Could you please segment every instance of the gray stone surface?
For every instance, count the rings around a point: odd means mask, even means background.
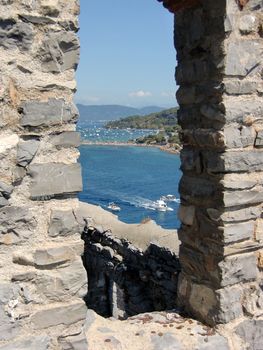
[[[224,286],[233,285],[233,284],[256,280],[257,276],[257,266],[256,262],[257,258],[254,253],[248,253],[250,254],[245,254],[227,257],[223,261],[219,263],[219,267],[221,271],[222,276],[222,280],[221,285]]]
[[[49,248],[40,250],[40,249],[35,251],[34,256],[34,262],[36,267],[42,267],[49,268],[54,266],[63,264],[69,261],[73,260],[74,256],[75,255],[73,250],[66,246],[60,246],[56,248]]]
[[[259,66],[260,62],[260,45],[255,41],[248,40],[244,41],[240,41],[230,42],[228,48],[225,69],[225,74],[229,76],[245,76],[249,74]]]
[[[0,209],[0,242],[4,244],[9,244],[21,242],[26,241],[31,234],[32,236],[36,223],[35,218],[28,208],[24,207],[8,206]]]
[[[17,22],[12,19],[0,19],[0,45],[6,49],[14,50],[18,48],[22,50],[29,50],[32,45],[33,35],[32,25],[21,22]]]
[[[23,103],[21,107],[21,125],[24,126],[37,127],[44,126],[59,125],[64,122],[75,121],[78,116],[78,113],[74,105],[66,105],[64,99],[50,99],[46,102],[41,102],[34,100]]]
[[[13,177],[13,184],[15,185],[19,185],[23,179],[26,174],[26,172],[25,168],[20,166],[16,166],[13,170],[12,179]]]
[[[40,335],[42,336],[22,338],[2,346],[0,344],[0,350],[48,350],[51,340],[47,335]]]
[[[50,72],[57,73],[62,72],[69,69],[76,69],[78,64],[79,58],[79,42],[77,36],[72,32],[67,32],[63,31],[59,33],[54,33],[47,35],[40,49],[39,54],[42,61],[42,67],[45,72]]]
[[[9,199],[14,188],[13,186],[5,183],[6,182],[0,181],[0,192],[5,198]]]
[[[31,140],[29,141],[19,142],[17,152],[17,164],[24,167],[28,165],[32,160],[36,153],[38,149],[40,142],[36,140]]]
[[[3,196],[0,192],[0,208],[5,207],[7,204],[8,206],[8,200],[4,197]]]
[[[53,237],[60,236],[66,236],[71,235],[76,233],[80,233],[80,227],[72,210],[63,211],[57,210],[53,210],[51,214],[50,222],[49,227],[49,232],[48,230],[49,235]]]
[[[53,145],[59,149],[62,148],[79,147],[81,139],[80,138],[80,134],[81,133],[72,131],[73,132],[64,132],[58,135],[54,135],[50,136],[50,141]]]
[[[156,350],[179,350],[183,350],[183,346],[176,338],[173,334],[169,333],[166,333],[161,336],[157,334],[158,335],[153,335],[151,336],[151,340],[153,344],[153,349]]]
[[[215,310],[216,312],[217,323],[227,323],[233,320],[242,316],[243,314],[243,310],[240,301],[242,297],[242,289],[239,285],[235,285],[223,289],[217,290],[216,294],[219,300],[219,306],[218,310]]]
[[[249,239],[253,240],[255,228],[255,221],[248,221],[244,223],[238,223],[230,225],[225,225],[224,228],[224,239],[225,243],[229,243],[236,242],[244,240]]]
[[[250,33],[256,29],[257,21],[255,16],[251,14],[249,14],[241,17],[239,23],[239,29],[242,34],[246,34]]]
[[[76,302],[72,304],[67,305],[63,305],[56,307],[45,309],[38,311],[32,315],[31,319],[34,329],[44,329],[49,327],[56,326],[61,324],[66,325],[70,325],[80,321],[84,323],[87,310],[87,308],[84,302],[80,301],[81,302]]]
[[[59,342],[62,347],[62,350],[88,350],[88,341],[85,335],[86,334],[81,333],[81,334],[73,336],[65,337],[66,338],[61,338],[60,337]]]
[[[261,130],[257,132],[257,136],[255,142],[255,147],[263,147],[263,130]]]
[[[263,338],[263,320],[247,320],[243,322],[236,328],[236,332],[248,345],[247,349],[250,350],[262,350]]]
[[[32,183],[30,187],[31,198],[36,200],[47,199],[51,197],[62,195],[64,196],[82,191],[82,186],[81,169],[79,164],[73,164],[69,165],[58,163],[48,163],[44,164],[35,164],[29,166],[29,174],[32,178]]]

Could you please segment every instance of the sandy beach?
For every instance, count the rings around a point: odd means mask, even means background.
[[[126,146],[145,147],[151,147],[158,148],[163,151],[174,154],[180,154],[180,150],[177,150],[173,148],[166,145],[162,145],[146,144],[139,144],[131,142],[119,142],[115,141],[111,142],[102,142],[100,141],[96,142],[84,140],[82,140],[81,145],[87,145],[106,146]]]

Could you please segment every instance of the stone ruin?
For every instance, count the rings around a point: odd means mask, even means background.
[[[175,15],[175,45],[177,52],[176,80],[180,87],[177,93],[183,148],[181,155],[183,176],[180,183],[181,204],[179,213],[182,224],[178,234],[181,242],[179,255],[153,243],[144,252],[129,242],[96,227],[84,226],[84,216],[76,194],[82,190],[81,168],[77,162],[80,139],[75,130],[78,112],[72,101],[76,86],[74,77],[79,58],[78,24],[79,0],[0,0],[0,158],[1,162],[0,173],[0,350],[92,349],[181,349],[263,349],[263,218],[262,213],[263,189],[263,0],[158,0]],[[101,314],[108,316],[126,317],[137,313],[175,307],[183,311],[186,319],[176,313],[162,312],[134,316],[125,321],[104,320],[88,309],[84,301],[103,308]],[[85,253],[81,236],[84,229]],[[87,271],[91,280],[88,287]],[[98,266],[104,271],[98,274]],[[152,288],[159,292],[155,296]]]

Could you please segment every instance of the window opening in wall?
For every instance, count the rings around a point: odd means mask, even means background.
[[[79,197],[81,201],[86,203],[93,227],[87,226],[84,237],[86,250],[84,258],[89,277],[89,291],[86,299],[88,306],[94,309],[103,316],[114,316],[121,319],[137,313],[174,307],[177,280],[161,255],[162,249],[166,249],[171,256],[171,264],[175,269],[175,276],[179,270],[177,230],[180,224],[177,214],[179,203],[178,184],[181,177],[179,151],[180,151],[179,128],[177,121],[177,103],[175,97],[176,85],[174,79],[174,68],[176,64],[176,56],[173,44],[173,15],[163,8],[157,1],[147,0],[143,1],[137,0],[126,3],[120,0],[115,0],[114,9],[108,0],[98,2],[82,0],[80,20],[81,60],[77,74],[78,88],[76,99],[80,114],[78,126],[82,139],[80,150],[80,161],[83,171],[83,191]],[[111,230],[112,240],[104,241],[106,230]],[[160,251],[151,245],[151,241],[156,241]]]
[[[80,151],[80,160],[83,170],[84,189],[80,197],[82,201],[97,205],[117,215],[121,221],[128,223],[147,222],[150,218],[166,229],[174,229],[179,227],[177,211],[179,205],[178,184],[180,176],[179,143],[175,95],[174,68],[176,64],[175,53],[173,46],[173,16],[156,1],[148,0],[143,2],[136,0],[126,4],[119,0],[114,3],[114,10],[107,0],[99,2],[91,1],[81,1],[80,29],[81,49],[81,60],[77,74],[78,88],[76,99],[79,108],[80,118],[78,125],[83,141]],[[148,115],[144,119],[140,119],[139,114]],[[134,116],[129,119],[117,120],[128,116]],[[148,145],[157,147],[136,147]]]

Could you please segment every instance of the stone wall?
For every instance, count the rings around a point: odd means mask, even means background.
[[[116,237],[110,230],[104,231],[101,226],[86,226],[82,236],[85,242],[84,263],[88,273],[89,286],[86,301],[88,306],[99,314],[105,317],[113,316],[118,319],[123,319],[140,313],[165,310],[173,310],[176,306],[176,297],[178,274],[180,271],[180,266],[177,254],[168,248],[156,243],[150,242],[145,250],[138,248],[127,239]]]
[[[67,340],[69,335],[80,333],[82,324],[86,313],[86,307],[82,298],[87,292],[87,280],[81,257],[83,246],[80,236],[81,227],[74,217],[79,205],[75,195],[82,189],[80,165],[76,163],[79,155],[77,148],[80,141],[79,135],[75,131],[75,125],[78,115],[77,110],[73,103],[73,95],[76,90],[76,83],[74,77],[79,58],[79,42],[77,37],[79,5],[77,1],[51,0],[0,0],[0,55],[1,59],[0,76],[0,265],[1,280],[0,285],[0,349],[66,349],[74,339]]]
[[[179,237],[182,242],[179,256],[182,267],[179,286],[179,295],[181,303],[190,314],[210,324],[225,323],[245,317],[254,318],[255,326],[263,311],[263,266],[262,262],[263,234],[262,204],[263,200],[263,95],[262,74],[263,70],[262,57],[263,48],[262,27],[263,23],[262,10],[262,1],[251,0],[243,6],[234,0],[216,1],[206,0],[191,8],[186,8],[177,12],[175,18],[175,44],[177,51],[178,65],[176,71],[176,79],[180,87],[177,94],[178,103],[180,104],[179,121],[182,128],[182,141],[184,145],[181,155],[183,176],[180,184],[181,206],[179,212],[182,225],[179,231]]]

